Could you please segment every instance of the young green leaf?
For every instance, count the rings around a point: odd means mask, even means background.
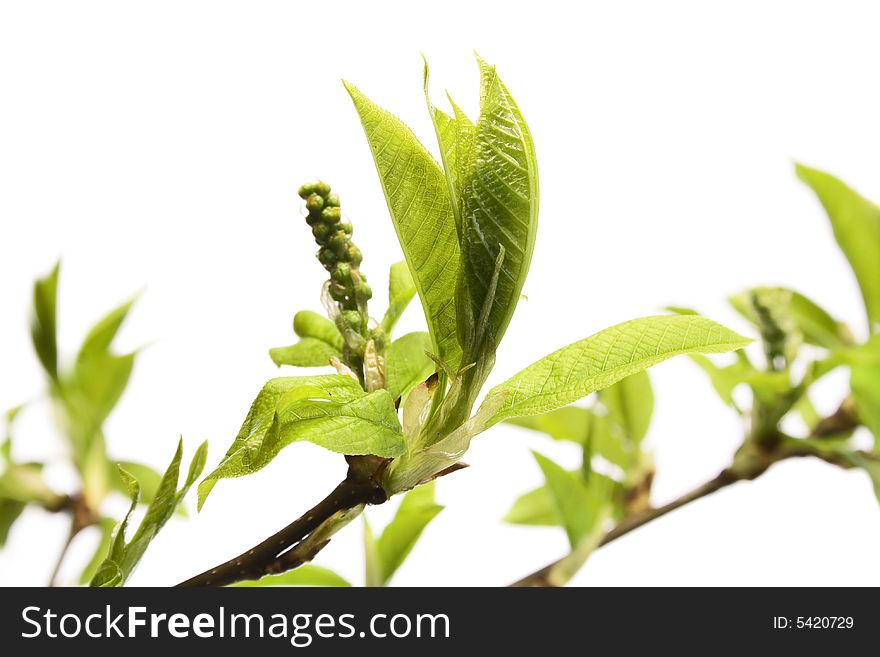
[[[122,468],[138,480],[140,487],[140,495],[141,503],[148,504],[155,496],[162,478],[161,474],[151,467],[144,464],[127,461],[121,461],[113,463],[107,462],[108,469],[112,468],[112,472],[108,472],[108,480],[113,489],[127,496],[128,492],[126,484],[118,475],[118,467]]]
[[[264,468],[284,446],[297,441],[307,441],[341,454],[373,454],[385,457],[399,456],[404,450],[403,437],[393,400],[385,389],[366,394],[352,377],[336,374],[304,377],[283,377],[270,380],[258,394],[235,440],[216,469],[199,484],[199,509],[219,478],[240,477]]]
[[[139,502],[141,489],[137,480],[120,466],[119,471],[129,491],[131,502],[129,510],[115,531],[107,556],[92,579],[91,586],[100,587],[116,587],[124,585],[139,563],[150,543],[175,512],[194,481],[200,475],[206,461],[207,443],[202,443],[194,455],[186,478],[181,488],[177,489],[183,450],[182,439],[170,464],[162,478],[153,501],[149,504],[143,519],[131,540],[127,542],[125,536],[131,514]]]
[[[829,217],[836,241],[847,258],[860,286],[866,309],[871,333],[880,331],[880,207],[862,196],[835,177],[823,172],[797,164],[796,168],[797,176],[814,191]]]
[[[270,357],[277,366],[286,365],[298,367],[316,367],[329,366],[332,358],[340,358],[342,354],[340,350],[319,339],[307,337],[302,339],[297,343],[289,346],[270,349]]]
[[[649,376],[647,372],[641,371],[626,377],[615,384],[599,391],[599,400],[605,405],[610,419],[623,429],[626,436],[636,444],[640,443],[647,433],[653,412],[654,398]]]
[[[410,302],[417,292],[416,285],[408,266],[405,260],[392,265],[389,274],[389,306],[383,318],[381,325],[386,334],[390,337],[397,322]]]
[[[438,165],[408,127],[393,115],[373,103],[351,84],[345,83],[360,118],[371,149],[393,223],[420,297],[435,353],[453,369],[458,369],[461,359],[461,349],[457,334],[456,308],[453,299],[460,259],[459,245],[452,208],[444,176]]]
[[[351,587],[350,583],[331,569],[308,563],[287,572],[276,575],[270,575],[254,581],[243,581],[233,584],[234,587],[287,587],[298,586],[321,587]]]
[[[424,381],[436,371],[436,365],[426,354],[431,348],[430,336],[423,332],[415,332],[403,336],[390,345],[386,353],[386,388],[393,399],[403,397],[415,386]]]
[[[718,353],[740,349],[751,341],[730,330],[703,317],[687,315],[668,315],[636,319],[604,330],[592,336],[563,348],[538,361],[490,391],[486,401],[504,393],[503,401],[489,424],[513,417],[540,414],[571,403],[595,391],[609,386],[632,374],[646,369],[675,355],[695,353]]]
[[[300,311],[294,316],[293,325],[295,334],[304,339],[313,339],[322,341],[337,352],[341,352],[343,347],[343,339],[336,325],[327,318],[312,311]]]
[[[33,292],[33,313],[31,323],[31,333],[33,345],[40,361],[50,378],[54,380],[58,378],[57,328],[56,319],[57,297],[57,287],[60,264],[59,261],[47,276],[36,281]]]
[[[516,103],[493,67],[478,57],[484,91],[481,98],[479,118],[474,128],[469,164],[465,175],[460,178],[462,278],[458,290],[466,292],[466,299],[459,300],[471,306],[466,312],[458,311],[460,325],[463,317],[478,318],[488,316],[488,333],[481,336],[482,326],[464,327],[475,335],[463,335],[468,342],[490,340],[495,345],[500,343],[519,300],[529,268],[536,236],[539,198],[537,165],[531,134]],[[475,342],[471,350],[471,358],[481,352]],[[500,272],[493,284],[499,261]]]
[[[536,452],[532,452],[545,477],[547,487],[553,500],[555,507],[565,529],[572,549],[576,549],[604,518],[609,504],[612,489],[608,479],[603,477],[591,477],[585,482],[579,475],[568,472],[556,463]]]
[[[434,482],[429,482],[410,491],[404,496],[393,519],[386,527],[378,539],[374,539],[371,529],[365,520],[365,543],[367,578],[367,586],[385,586],[410,553],[427,525],[444,507],[436,504]]]

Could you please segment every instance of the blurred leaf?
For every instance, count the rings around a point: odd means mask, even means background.
[[[545,477],[546,484],[567,534],[572,549],[576,549],[584,539],[588,537],[607,514],[611,493],[610,481],[603,477],[589,477],[589,481],[585,481],[577,475],[567,471],[551,460],[536,452],[532,452]]]
[[[850,385],[860,421],[874,434],[874,450],[880,454],[880,365],[858,365],[851,368]]]
[[[667,306],[662,309],[670,313],[681,315],[700,315],[697,311],[691,308],[678,306]]]
[[[108,353],[112,342],[135,301],[136,296],[111,311],[95,324],[89,332],[83,342],[76,361],[87,360],[95,356],[100,356]]]
[[[79,581],[79,585],[86,585],[90,583],[109,552],[113,538],[116,522],[111,518],[102,518],[96,528],[99,532],[99,541],[92,557],[81,573]],[[115,479],[119,479],[118,475]]]
[[[880,329],[880,207],[865,198],[836,178],[826,173],[800,165],[796,165],[797,176],[814,191],[829,217],[836,240],[849,262],[860,286],[872,334]]]
[[[341,352],[343,345],[343,338],[335,324],[325,317],[312,311],[305,310],[297,313],[294,317],[293,324],[294,332],[300,337],[305,339],[310,338],[322,341],[331,347],[337,352]]]
[[[588,438],[591,420],[594,416],[593,412],[584,408],[573,406],[565,406],[549,412],[538,415],[514,417],[504,421],[508,424],[541,432],[557,440],[564,440],[583,445]]]
[[[637,444],[641,442],[647,433],[653,412],[654,400],[650,379],[646,371],[641,371],[627,377],[617,383],[602,390],[598,394],[599,398],[608,410],[609,418],[615,423],[622,427],[626,435]]]
[[[654,365],[675,355],[695,353],[718,353],[742,348],[751,341],[722,326],[700,316],[664,315],[633,320],[604,330],[592,336],[561,349],[538,361],[491,390],[486,399],[503,395],[501,407],[489,424],[512,417],[540,414],[571,403],[595,391],[610,386],[624,378]]]
[[[367,558],[367,586],[385,586],[410,553],[427,525],[444,507],[435,504],[435,487],[433,481],[416,488],[405,494],[394,517],[384,530],[378,539],[374,539],[369,525],[365,522],[365,550]]]
[[[389,276],[389,306],[384,316],[381,324],[386,334],[390,337],[398,320],[417,292],[416,286],[406,261],[402,261],[391,265]]]
[[[297,343],[289,346],[270,349],[270,357],[277,366],[286,365],[298,367],[318,367],[329,366],[331,358],[341,358],[341,351],[321,340],[314,338],[304,338]]]
[[[436,371],[436,365],[426,354],[431,348],[430,336],[423,332],[413,332],[405,335],[390,344],[386,353],[386,388],[393,399],[403,397],[415,386],[424,381]]]
[[[87,448],[93,434],[100,430],[101,425],[115,407],[127,385],[132,371],[135,357],[135,353],[119,356],[105,352],[91,354],[86,358],[77,362],[73,372],[64,382],[63,400],[73,426],[75,450],[81,454]]]
[[[455,371],[461,364],[461,349],[457,333],[456,306],[452,303],[460,262],[459,242],[452,208],[443,171],[407,126],[392,114],[374,104],[355,87],[346,82],[345,86],[351,97],[361,120],[376,166],[394,226],[420,297],[435,353]]]
[[[256,587],[273,587],[278,586],[282,587],[295,586],[322,587],[351,587],[350,583],[330,569],[316,565],[307,563],[287,572],[276,575],[269,575],[255,581],[244,581],[236,583],[230,586],[247,588]]]
[[[553,497],[547,486],[543,485],[519,496],[514,502],[507,514],[503,517],[503,521],[512,524],[539,526],[560,526],[562,522]]]
[[[828,349],[834,349],[847,346],[852,343],[852,335],[845,324],[834,319],[830,314],[809,298],[793,290],[782,287],[763,287],[750,289],[729,298],[730,304],[746,319],[758,327],[758,318],[750,300],[753,294],[763,294],[762,298],[766,300],[772,297],[777,305],[781,305],[781,311],[787,314],[800,332],[805,342]]]
[[[393,400],[386,389],[366,394],[356,381],[349,376],[335,374],[315,376],[275,378],[266,383],[255,400],[237,436],[221,462],[199,485],[199,509],[218,479],[243,476],[260,470],[272,460],[282,448],[293,442],[307,441],[341,454],[372,454],[385,457],[396,457],[404,451],[404,441]]]
[[[769,407],[774,405],[778,402],[780,398],[788,394],[791,390],[792,386],[790,373],[787,371],[774,371],[766,372],[756,371],[749,376],[746,382],[751,389],[756,399],[763,405]]]
[[[206,459],[207,443],[202,443],[194,455],[186,480],[181,488],[177,489],[183,446],[180,439],[174,458],[163,476],[153,500],[148,507],[142,521],[130,541],[126,542],[125,535],[132,511],[137,506],[140,495],[140,486],[133,476],[120,467],[119,472],[127,485],[132,503],[125,517],[116,529],[106,558],[101,564],[91,582],[91,586],[116,587],[124,585],[140,561],[150,543],[171,517],[194,481],[201,473]]]
[[[12,526],[20,516],[26,506],[24,503],[14,500],[0,498],[0,550],[4,547],[9,535]]]
[[[36,281],[33,294],[33,311],[31,323],[31,333],[33,345],[40,361],[44,369],[54,381],[58,378],[57,328],[56,319],[57,295],[57,287],[60,264],[60,260],[47,276]]]
[[[14,463],[8,465],[0,477],[0,500],[8,500],[27,504],[34,503],[49,509],[56,508],[63,504],[64,496],[58,494],[51,489],[42,477],[42,463]]]
[[[748,378],[757,371],[754,368],[742,352],[737,352],[738,359],[733,364],[726,366],[718,366],[707,357],[700,354],[694,354],[689,357],[709,376],[712,385],[718,395],[725,404],[737,408],[733,396],[733,390],[739,385],[745,383]]]

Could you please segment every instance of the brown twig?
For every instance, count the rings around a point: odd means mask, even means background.
[[[606,533],[596,547],[601,547],[648,523],[673,511],[712,494],[737,482],[755,479],[761,475],[773,464],[785,459],[811,456],[843,468],[855,467],[853,460],[833,451],[823,451],[804,445],[799,445],[797,440],[781,441],[782,436],[773,436],[774,447],[770,452],[758,449],[759,461],[753,461],[748,469],[727,468],[712,479],[689,492],[662,506],[648,509],[628,516]],[[819,439],[831,438],[849,433],[860,424],[851,403],[844,401],[836,412],[819,422],[811,431],[810,438]],[[553,578],[554,570],[565,558],[565,556],[513,583],[511,587],[551,587],[560,585]],[[864,452],[856,452],[863,458],[876,458]]]
[[[69,511],[71,515],[71,522],[70,529],[64,543],[49,580],[48,587],[58,587],[58,576],[67,554],[74,540],[84,529],[97,523],[99,519],[97,515],[88,504],[82,494],[64,497],[65,503],[49,510],[56,511]]]
[[[309,561],[325,546],[329,539],[316,543],[308,540],[313,533],[317,532],[341,512],[350,511],[367,504],[380,504],[387,500],[386,494],[376,478],[386,464],[375,461],[375,457],[347,457],[350,465],[347,477],[331,493],[315,506],[289,525],[252,548],[232,559],[178,584],[177,587],[223,586],[246,580],[253,580],[292,569]]]

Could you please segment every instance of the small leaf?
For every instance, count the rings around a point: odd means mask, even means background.
[[[653,412],[654,398],[649,376],[646,371],[642,371],[626,377],[617,383],[604,389],[599,392],[599,398],[608,410],[609,418],[623,429],[626,436],[637,444],[641,442],[647,433]]]
[[[397,236],[416,285],[432,340],[433,351],[454,369],[460,367],[461,349],[457,334],[456,308],[453,300],[460,260],[459,244],[453,212],[444,175],[439,166],[409,128],[393,115],[373,103],[350,83],[344,83],[361,120],[376,166]]]
[[[129,494],[127,484],[118,476],[118,468],[120,467],[130,474],[139,482],[141,489],[141,503],[148,504],[155,496],[162,478],[161,474],[153,468],[144,464],[127,461],[107,462],[108,470],[112,468],[112,472],[108,472],[108,481],[113,489],[125,495]]]
[[[287,572],[276,575],[269,575],[255,581],[245,581],[234,583],[232,587],[282,587],[297,586],[320,587],[351,587],[350,583],[330,569],[316,565],[307,563]]]
[[[591,477],[588,483],[576,474],[570,473],[554,462],[538,453],[532,452],[544,475],[547,486],[567,534],[572,549],[576,549],[581,542],[591,534],[598,523],[603,519],[606,508],[610,501],[611,487],[608,479],[601,477]]]
[[[406,261],[402,261],[391,265],[389,276],[389,306],[382,321],[382,327],[386,334],[390,337],[398,320],[417,292],[416,286]]]
[[[294,317],[293,324],[294,332],[301,338],[310,338],[322,341],[340,353],[343,347],[343,338],[335,324],[325,317],[312,311],[305,310],[297,313]]]
[[[218,467],[199,484],[199,509],[218,479],[243,476],[258,471],[267,465],[284,446],[297,441],[308,441],[340,454],[373,454],[384,457],[396,457],[404,451],[404,441],[393,400],[385,389],[366,394],[352,377],[335,374],[306,377],[283,377],[270,380],[256,398],[235,440]]]
[[[865,198],[836,178],[826,173],[800,165],[796,165],[797,176],[814,191],[829,217],[836,241],[847,258],[859,284],[865,304],[871,333],[880,331],[880,207]]]
[[[139,563],[151,542],[175,512],[191,485],[201,473],[206,458],[207,442],[200,445],[193,458],[188,475],[181,489],[177,489],[183,449],[181,438],[174,456],[159,484],[154,498],[147,508],[143,519],[129,542],[125,540],[126,530],[132,513],[140,500],[140,485],[132,475],[120,467],[119,472],[129,490],[131,505],[128,512],[115,530],[107,557],[99,567],[91,582],[91,586],[108,587],[116,587],[124,585]]]
[[[538,361],[490,391],[487,400],[506,393],[499,409],[489,424],[513,417],[540,414],[571,403],[595,391],[609,386],[632,374],[646,369],[675,355],[695,353],[717,353],[736,350],[748,344],[749,340],[722,326],[700,316],[667,315],[636,319],[604,330],[592,336],[563,348]]]
[[[40,361],[50,378],[54,380],[58,378],[57,326],[56,321],[57,295],[57,287],[60,264],[60,260],[47,276],[35,282],[33,294],[33,313],[31,323],[31,333],[33,345]]]
[[[341,351],[321,340],[314,338],[304,338],[295,344],[290,346],[270,349],[270,357],[277,366],[286,365],[298,367],[318,367],[329,366],[331,358],[341,358]]]
[[[389,346],[386,355],[386,388],[393,399],[404,397],[414,387],[425,380],[435,372],[436,366],[426,353],[431,349],[430,336],[422,331],[404,335]]]
[[[63,496],[59,495],[47,484],[42,475],[42,463],[14,463],[8,465],[0,476],[0,500],[7,500],[19,502],[25,504],[36,504],[50,509],[59,507],[63,502]]]
[[[427,525],[444,507],[437,505],[434,499],[434,482],[430,482],[408,492],[403,498],[394,517],[376,541],[374,554],[368,558],[367,577],[370,581],[369,586],[385,586],[410,553]],[[365,523],[365,544],[368,544],[373,534]],[[373,548],[367,546],[368,555]]]

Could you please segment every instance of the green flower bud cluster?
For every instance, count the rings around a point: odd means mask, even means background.
[[[362,334],[366,329],[366,319],[361,314],[366,303],[372,296],[372,291],[359,269],[362,259],[361,252],[352,240],[352,225],[342,220],[339,198],[324,181],[303,185],[299,190],[299,196],[305,200],[307,212],[306,220],[320,249],[317,253],[318,259],[330,275],[329,293],[343,311],[347,326]]]

